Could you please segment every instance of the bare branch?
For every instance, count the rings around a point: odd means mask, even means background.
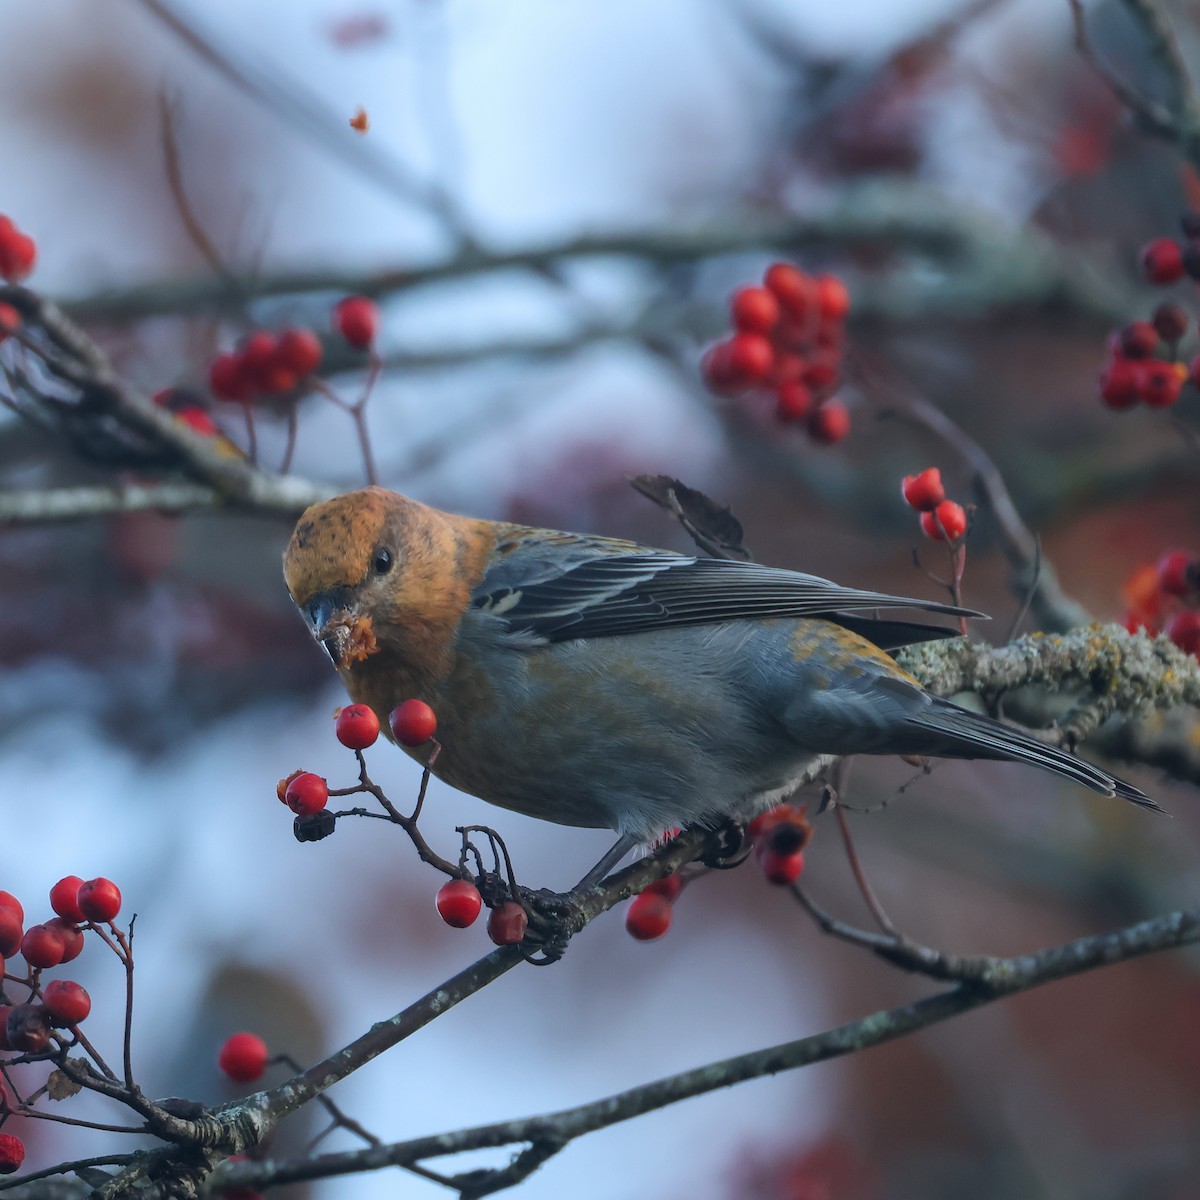
[[[384,1168],[484,1148],[526,1144],[535,1150],[536,1165],[578,1137],[720,1088],[860,1051],[907,1035],[998,999],[1097,968],[1200,941],[1200,908],[1171,913],[1107,934],[1083,938],[1033,954],[1010,958],[982,957],[971,961],[971,980],[903,1007],[879,1012],[816,1035],[707,1064],[582,1105],[540,1116],[503,1122],[356,1151],[260,1164],[242,1163],[222,1168],[214,1179],[215,1187],[245,1187],[292,1182]],[[505,1187],[519,1181],[506,1176]]]
[[[1193,165],[1200,166],[1200,109],[1192,82],[1172,27],[1156,0],[1123,0],[1124,6],[1133,18],[1145,40],[1147,49],[1160,70],[1167,95],[1166,105],[1159,104],[1128,83],[1097,54],[1088,34],[1082,0],[1068,0],[1072,17],[1076,48],[1144,132],[1159,139],[1176,144]]]
[[[881,316],[902,322],[936,311],[961,320],[999,306],[1051,305],[1108,322],[1126,318],[1136,301],[1126,280],[1108,274],[1100,264],[1028,227],[1009,230],[987,213],[974,212],[921,185],[886,183],[854,186],[840,193],[824,210],[767,221],[759,214],[737,210],[703,225],[599,233],[516,247],[472,247],[436,260],[366,272],[334,269],[303,270],[239,279],[233,288],[209,276],[175,283],[164,282],[61,299],[77,320],[125,321],[142,317],[240,310],[247,297],[356,293],[379,297],[447,280],[513,269],[548,270],[578,259],[628,257],[662,267],[729,254],[793,253],[817,247],[902,249],[941,264],[947,276],[930,281],[927,270],[911,278],[902,271],[876,283],[856,303],[857,317]]]

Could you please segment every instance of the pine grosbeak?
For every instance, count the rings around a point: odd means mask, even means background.
[[[948,605],[845,588],[825,579],[769,566],[694,557],[613,539],[462,517],[373,486],[312,506],[301,516],[284,556],[285,577],[291,596],[332,659],[354,701],[369,704],[387,730],[390,710],[413,696],[434,707],[442,750],[433,769],[446,783],[498,805],[561,824],[615,828],[629,840],[650,838],[667,828],[757,811],[789,792],[805,762],[815,754],[888,754],[1024,761],[1144,806],[1158,807],[1141,791],[1082,759],[928,693],[883,650],[946,635],[946,629],[861,615],[877,608],[904,607],[957,615],[965,611]]]

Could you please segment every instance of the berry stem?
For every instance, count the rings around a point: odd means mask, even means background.
[[[296,406],[293,402],[288,408],[286,420],[286,441],[284,453],[281,463],[279,473],[285,475],[289,472],[297,443],[298,431],[298,415]]]
[[[432,749],[424,768],[416,802],[412,814],[408,819],[415,825],[421,813],[427,792],[428,785],[431,777],[431,772],[441,752],[441,743],[434,739],[432,743]]]

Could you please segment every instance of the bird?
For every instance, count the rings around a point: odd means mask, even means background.
[[[389,713],[411,697],[426,701],[436,713],[439,750],[405,748],[449,785],[502,807],[563,825],[614,829],[627,850],[670,829],[753,815],[791,794],[814,755],[899,755],[1021,761],[1150,809],[1159,808],[1143,791],[1079,757],[929,692],[888,653],[904,645],[956,635],[956,629],[875,615],[896,607],[955,617],[983,615],[957,605],[860,590],[790,569],[652,548],[631,541],[455,515],[374,485],[315,504],[301,515],[283,556],[287,591],[356,702],[370,706],[387,731]]]

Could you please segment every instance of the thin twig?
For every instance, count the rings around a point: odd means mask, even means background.
[[[164,88],[158,94],[161,135],[167,179],[176,208],[192,242],[208,264],[227,287],[238,287],[238,281],[207,233],[192,207],[184,184],[175,127],[178,104],[169,98]]]
[[[879,901],[863,869],[849,826],[847,818],[840,804],[835,804],[834,810],[850,867],[856,883],[869,911],[881,929],[894,938],[899,937],[897,930]]]

